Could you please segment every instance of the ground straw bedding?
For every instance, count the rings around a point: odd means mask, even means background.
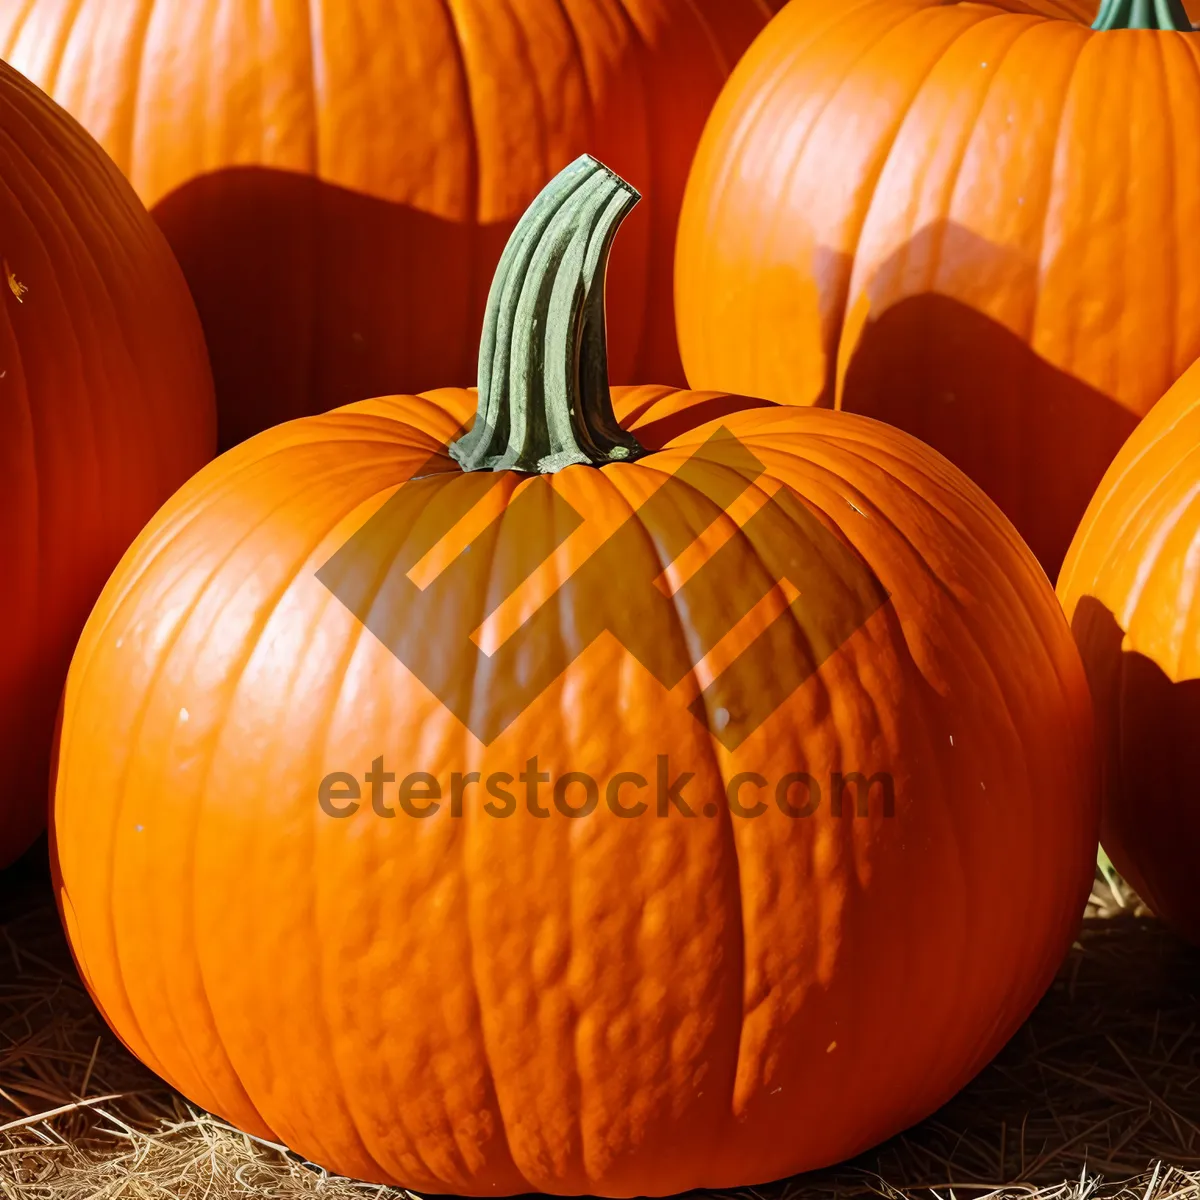
[[[747,1200],[795,1200],[809,1196],[962,1197],[1015,1196],[1076,1200],[1115,1196],[1147,1200],[1200,1199],[1200,954],[1182,945],[1149,917],[1119,881],[1099,875],[1081,934],[1053,989],[1001,1056],[964,1093],[924,1124],[847,1166],[740,1194]],[[392,1198],[405,1194],[332,1177],[279,1148],[255,1141],[185,1103],[136,1063],[107,1032],[77,980],[51,903],[48,884],[36,857],[0,879],[0,1196],[17,1200],[220,1200],[232,1197]]]

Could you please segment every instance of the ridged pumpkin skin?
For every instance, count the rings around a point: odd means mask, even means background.
[[[891,599],[732,753],[687,710],[697,678],[668,691],[612,636],[600,636],[486,748],[317,580],[316,573],[418,469],[430,511],[495,478],[461,472],[442,449],[471,416],[477,396],[461,389],[373,400],[273,428],[223,455],[175,495],[125,557],[88,622],[68,678],[53,818],[55,871],[68,936],[91,994],[130,1049],[192,1100],[337,1172],[435,1193],[653,1195],[761,1182],[847,1157],[926,1116],[974,1075],[1012,1034],[1048,985],[1075,932],[1093,871],[1097,818],[1090,707],[1080,661],[1052,590],[1009,524],[965,477],[909,435],[861,417],[660,388],[616,389],[616,412],[653,452],[635,463],[501,477],[496,512],[513,513],[526,488],[552,486],[593,530],[517,594],[522,619],[550,600],[551,628],[567,631],[579,616],[557,589],[604,535],[723,426],[766,467],[760,488],[790,487],[875,573]],[[541,772],[655,776],[657,755],[695,776],[683,796],[697,813],[618,819],[605,806],[578,820],[527,813],[522,783],[511,819],[489,817],[469,790],[460,817],[407,818],[374,815],[367,798],[352,819],[330,819],[318,806],[319,781],[335,770],[362,776],[378,755],[391,772],[520,772],[535,753]],[[810,819],[731,817],[724,789],[737,772],[892,772],[896,813],[832,817],[827,799]],[[438,640],[482,621],[505,571],[502,560],[416,636]],[[818,641],[843,596],[836,590],[798,602],[794,652]],[[546,643],[531,641],[509,678],[535,672]],[[745,637],[775,615],[754,610]]]
[[[197,314],[165,240],[111,161],[76,123],[16,72],[0,63],[0,462],[0,555],[5,581],[0,593],[0,757],[6,779],[0,799],[0,868],[17,858],[45,826],[50,754],[56,712],[75,640],[110,570],[160,504],[215,452],[215,416],[212,382]]]
[[[611,274],[613,379],[683,385],[672,306],[674,236],[689,165],[709,110],[733,65],[770,16],[763,0],[269,0],[33,0],[0,6],[0,55],[46,89],[96,136],[127,175],[168,236],[195,296],[213,359],[224,447],[277,422],[376,395],[474,382],[474,356],[489,280],[512,226],[548,177],[586,149],[640,183],[647,199],[623,238]]]
[[[1193,367],[1147,415],[1111,465],[1089,507],[1065,561],[1058,588],[1087,669],[1096,708],[1097,739],[1105,769],[1101,840],[1113,863],[1158,915],[1191,941],[1200,945],[1200,898],[1196,882],[1200,856],[1200,815],[1194,798],[1200,763],[1196,733],[1200,716],[1200,639],[1197,634],[1196,600],[1200,512],[1195,493],[1200,454],[1200,365]]]
[[[1200,36],[1176,31],[1089,30],[1100,0],[1007,0],[994,4],[913,0],[792,0],[743,58],[715,107],[696,157],[682,215],[677,256],[677,315],[684,366],[691,385],[740,391],[787,403],[836,405],[897,424],[940,450],[981,485],[1016,525],[1053,579],[1098,480],[1136,422],[1200,353],[1200,270],[1190,245],[1200,218],[1200,142],[1183,134],[1200,108]]]

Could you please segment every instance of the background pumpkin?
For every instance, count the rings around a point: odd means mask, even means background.
[[[1200,266],[1190,244],[1200,219],[1200,143],[1184,134],[1200,104],[1199,40],[1190,33],[1087,29],[1099,4],[1062,0],[944,3],[940,0],[793,0],[752,46],[721,95],[698,151],[681,218],[677,265],[678,322],[684,363],[691,385],[744,392],[786,403],[836,405],[898,424],[940,450],[978,482],[1011,518],[1052,577],[1103,471],[1138,419],[1200,353]]]
[[[480,359],[481,395],[458,389],[372,400],[276,427],[229,451],[188,483],[155,518],[113,576],[80,641],[66,691],[53,827],[59,901],[81,972],[103,1012],[131,1049],[194,1101],[345,1174],[443,1193],[663,1194],[757,1182],[845,1157],[923,1117],[977,1072],[1031,1010],[1071,942],[1093,874],[1096,810],[1087,682],[1059,606],[1027,548],[981,492],[935,453],[900,431],[859,417],[658,387],[616,389],[616,427],[603,368],[603,271],[610,234],[631,197],[626,185],[587,161],[559,178],[515,235],[497,276]],[[330,772],[447,772],[655,777],[665,753],[672,776],[691,771],[695,814],[625,820],[602,808],[585,820],[487,817],[474,797],[427,820],[379,819],[366,795],[350,819],[330,819],[316,800]],[[860,626],[739,745],[723,740],[744,710],[694,707],[709,656],[669,690],[643,665],[660,645],[701,637],[715,616],[769,651],[763,689],[811,655],[858,593],[855,570],[886,592]],[[628,579],[662,574],[667,531],[692,520],[675,492],[659,528],[639,514],[721,429],[766,469],[753,483],[714,459],[703,478],[716,520],[696,530],[739,555],[714,594],[675,593],[670,618],[628,625],[630,646],[582,627],[629,610]],[[805,818],[733,819],[726,788],[740,772],[891,772],[897,811]],[[389,646],[427,647],[439,666],[488,617],[517,622],[517,650],[425,686]],[[474,737],[441,698],[465,694],[469,711],[505,703],[568,642],[567,667],[492,737]],[[455,584],[424,621],[396,598],[442,552]],[[637,508],[639,530],[628,554],[574,593],[596,546]],[[745,503],[789,494],[808,523],[761,531]],[[486,516],[453,551],[421,531],[443,509],[457,531],[482,507]],[[763,604],[730,615],[736,579],[767,570]],[[806,563],[801,597],[788,596],[772,564]],[[516,549],[501,554],[495,530],[521,520]],[[365,608],[338,603],[346,579],[362,586]],[[587,519],[563,541],[563,503]],[[344,557],[369,529],[369,555]]]
[[[588,148],[646,183],[647,198],[614,265],[613,362],[619,380],[682,384],[672,308],[673,242],[686,176],[705,118],[729,70],[770,15],[763,0],[345,0],[34,0],[0,5],[0,55],[42,86],[87,126],[122,167],[168,236],[196,298],[214,364],[223,447],[285,419],[378,394],[473,381],[473,355],[490,277],[512,227],[546,179]]]
[[[202,333],[183,279],[165,241],[111,161],[77,124],[17,73],[0,63],[0,470],[0,558],[6,579],[0,594],[0,760],[5,764],[5,785],[0,800],[0,867],[18,857],[45,826],[49,758],[55,714],[76,637],[107,575],[147,519],[177,486],[213,455],[216,415]]]
[[[1194,799],[1200,763],[1195,734],[1200,713],[1200,649],[1196,621],[1196,547],[1200,542],[1200,509],[1195,498],[1200,441],[1200,368],[1197,364],[1151,410],[1112,463],[1088,509],[1064,563],[1058,590],[1081,650],[1095,701],[1099,742],[1105,764],[1102,842],[1115,865],[1159,916],[1200,945],[1200,903],[1195,877],[1200,858],[1200,817]]]

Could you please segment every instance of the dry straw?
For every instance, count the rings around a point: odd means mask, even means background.
[[[971,1200],[1003,1195],[1041,1200],[1088,1200],[1112,1195],[1147,1200],[1200,1199],[1200,955],[1180,944],[1141,909],[1119,880],[1099,874],[1082,932],[1052,991],[995,1063],[946,1108],[918,1127],[848,1166],[735,1195],[764,1200],[871,1195]],[[0,882],[0,1196],[14,1200],[221,1200],[234,1197],[398,1198],[408,1194],[336,1178],[278,1147],[255,1140],[187,1104],[136,1063],[107,1031],[77,981],[44,880],[34,871]]]

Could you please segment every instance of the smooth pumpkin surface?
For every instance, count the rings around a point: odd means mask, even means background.
[[[1186,133],[1200,104],[1200,37],[1166,30],[1089,29],[1100,0],[1011,0],[990,4],[911,0],[792,0],[743,58],[716,106],[699,149],[681,217],[676,288],[682,356],[691,385],[745,392],[784,403],[834,405],[895,423],[936,447],[976,480],[1014,522],[1052,578],[1100,477],[1135,423],[1200,353],[1200,270],[1189,247],[1200,217],[1200,144]],[[1109,3],[1110,17],[1129,16],[1130,3]]]
[[[1200,900],[1195,883],[1200,854],[1200,817],[1193,799],[1200,757],[1195,735],[1200,712],[1200,641],[1197,630],[1197,546],[1200,542],[1200,508],[1195,495],[1200,448],[1200,368],[1190,369],[1142,422],[1111,465],[1089,507],[1064,564],[1058,590],[1080,648],[1094,696],[1099,745],[1105,765],[1102,843],[1116,866],[1159,916],[1200,945]]]
[[[161,502],[215,452],[215,415],[212,386],[200,325],[178,268],[164,239],[110,160],[78,125],[16,72],[0,63],[0,448],[0,555],[5,581],[0,593],[0,757],[6,780],[0,799],[0,868],[19,856],[45,826],[49,762],[55,714],[76,637],[111,568]]]
[[[647,200],[629,228],[613,268],[612,365],[617,381],[683,385],[672,307],[673,244],[687,171],[706,116],[732,66],[770,15],[762,0],[212,0],[34,0],[0,6],[0,55],[46,89],[99,139],[131,181],[168,236],[195,296],[213,359],[224,447],[276,422],[371,396],[473,382],[475,348],[491,275],[513,225],[549,176],[587,149],[642,183]]]
[[[1097,811],[1090,703],[1078,653],[1049,584],[1011,526],[964,475],[908,434],[862,417],[654,386],[609,391],[603,373],[603,268],[614,229],[637,195],[592,160],[580,160],[544,191],[514,235],[496,276],[480,354],[480,387],[374,399],[272,428],[224,454],[176,493],[127,554],[89,620],[67,680],[53,822],[58,902],[89,991],[130,1049],[195,1102],[343,1174],[437,1193],[655,1195],[760,1182],[845,1158],[923,1118],[978,1072],[1033,1008],[1071,943],[1093,875]],[[863,774],[866,794],[835,809],[833,774]],[[403,811],[410,776],[441,807]],[[337,772],[349,803],[323,809],[321,786]],[[587,776],[607,800],[588,807]]]

